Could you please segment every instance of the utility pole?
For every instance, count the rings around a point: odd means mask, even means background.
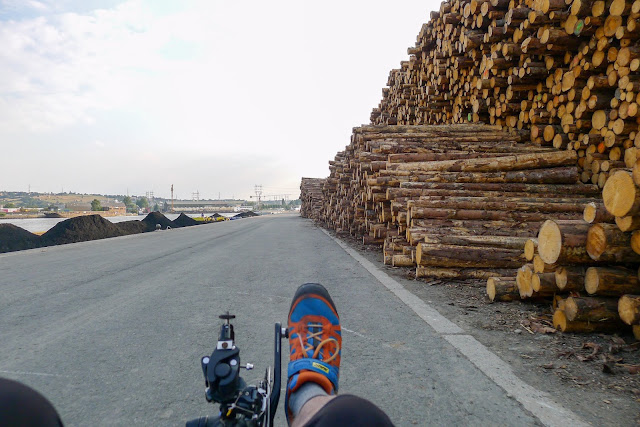
[[[174,210],[174,187],[172,183],[171,188],[171,211],[173,214]]]

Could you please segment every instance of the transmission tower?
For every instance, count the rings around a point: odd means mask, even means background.
[[[256,210],[260,210],[262,193],[263,193],[262,189],[262,185],[258,185],[256,184],[254,188],[256,197],[257,199],[257,205]]]

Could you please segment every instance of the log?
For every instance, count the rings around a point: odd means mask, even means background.
[[[568,321],[563,310],[556,310],[553,315],[553,322],[554,328],[563,332],[582,333],[607,332],[617,332],[623,329],[621,322],[612,321],[600,322]]]
[[[640,325],[640,295],[623,295],[618,302],[618,313],[621,319],[625,324],[630,325]]]
[[[568,251],[568,248],[581,248],[586,245],[588,225],[577,221],[565,223],[551,220],[548,220],[543,223],[538,234],[538,252],[542,260],[547,264],[554,264],[560,259],[561,253]]]
[[[631,239],[630,235],[619,230],[616,224],[594,224],[588,230],[586,242],[586,248],[587,252],[592,259],[597,261],[609,248],[617,246],[629,246]]]
[[[584,281],[584,287],[588,294],[602,296],[620,296],[624,294],[635,294],[640,293],[640,282],[635,271],[620,267],[589,267],[586,271]]]
[[[387,165],[387,170],[395,171],[428,172],[432,171],[451,172],[496,172],[545,168],[557,166],[563,166],[575,163],[577,159],[577,154],[573,151],[561,151],[559,152],[537,153],[506,156],[502,157],[444,161],[428,162],[392,163]]]
[[[568,321],[574,321],[599,322],[619,321],[620,317],[618,313],[618,303],[617,299],[613,299],[590,297],[577,297],[569,296],[565,301],[565,306],[564,310]]]
[[[583,212],[583,218],[585,222],[589,223],[614,222],[615,218],[613,215],[608,212],[604,206],[604,204],[593,201],[585,204]]]
[[[603,189],[603,202],[608,212],[617,217],[632,216],[640,213],[640,194],[633,180],[631,173],[625,170],[618,170],[610,175]]]
[[[487,281],[486,291],[490,301],[500,301],[507,302],[520,299],[519,293],[515,281],[512,277],[489,277]]]
[[[416,267],[416,278],[423,278],[452,279],[478,279],[485,280],[491,277],[498,276],[505,276],[511,273],[513,270],[505,269],[496,269],[458,268],[426,267],[419,266]]]
[[[531,285],[533,292],[532,296],[541,297],[553,297],[558,290],[556,285],[555,278],[555,273],[536,273],[532,274],[531,281]]]
[[[416,249],[416,263],[421,266],[442,267],[493,268],[515,268],[524,261],[521,250],[500,248],[433,244],[419,243]]]
[[[433,182],[486,183],[518,183],[541,184],[574,184],[579,182],[579,175],[577,167],[568,167],[548,168],[527,170],[488,172],[426,172],[422,171],[418,174],[411,171],[387,170],[383,170],[379,171],[381,176],[392,177],[397,180],[401,178],[419,182]]]
[[[584,290],[585,286],[585,281],[586,269],[581,266],[576,267],[560,267],[554,271],[556,285],[559,291],[563,293],[574,292],[580,292]]]

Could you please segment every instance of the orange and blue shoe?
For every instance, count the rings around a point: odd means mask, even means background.
[[[290,361],[288,367],[288,379],[285,403],[287,417],[290,418],[288,401],[290,394],[294,392],[302,385],[308,382],[314,382],[324,389],[329,395],[336,394],[338,387],[340,358],[342,341],[339,317],[335,306],[328,292],[322,285],[314,283],[308,283],[300,286],[296,292],[292,301],[288,319],[288,326],[290,349]]]

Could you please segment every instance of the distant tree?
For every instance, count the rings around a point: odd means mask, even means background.
[[[102,210],[101,203],[98,199],[94,199],[91,203],[91,210],[94,211],[100,211]]]
[[[122,200],[123,204],[128,207],[132,205],[134,205],[133,204],[132,200],[130,196],[125,196]]]
[[[158,204],[156,203],[154,206],[153,210],[155,211],[159,211],[160,209]]]
[[[143,196],[143,197],[138,198],[136,202],[137,206],[144,209],[149,207],[149,202],[147,198]]]

